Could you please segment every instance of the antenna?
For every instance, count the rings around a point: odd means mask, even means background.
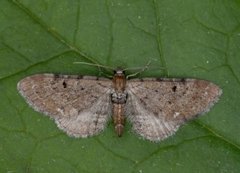
[[[152,61],[153,60],[149,60],[147,64],[146,63],[145,67],[139,67],[127,68],[123,70],[138,70],[139,68],[139,71],[137,72],[126,76],[127,80],[129,77],[133,77],[136,76],[141,73],[148,69]],[[163,66],[161,69],[165,69]],[[159,68],[160,67],[156,68],[159,69]]]
[[[84,62],[73,62],[73,64],[82,64],[91,66],[102,67],[102,68],[114,70],[114,68],[112,67],[99,64],[90,63]]]
[[[149,60],[147,64],[143,67],[132,67],[123,69],[123,71],[138,70],[137,72],[126,76],[127,80],[129,77],[133,77],[136,76],[141,73],[148,69],[152,61],[153,60]],[[92,66],[98,67],[101,72],[100,68],[105,68],[103,69],[111,70],[111,72],[115,70],[116,70],[116,68],[112,68],[114,67],[98,64],[93,63],[81,62],[73,62],[73,64],[80,64]],[[156,69],[167,69],[164,67],[159,67]]]

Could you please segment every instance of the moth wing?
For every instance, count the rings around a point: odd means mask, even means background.
[[[18,89],[22,96],[24,97],[31,107],[33,107],[36,111],[41,112],[49,116],[54,119],[59,128],[66,132],[68,134],[72,136],[79,137],[85,137],[97,134],[98,133],[103,130],[105,126],[111,112],[110,89],[111,91],[111,80],[101,78],[97,80],[93,77],[89,77],[71,76],[62,75],[58,76],[50,74],[39,74],[31,76],[25,78],[18,83]]]
[[[106,92],[108,93],[102,96],[88,108],[79,113],[75,116],[67,117],[62,117],[55,119],[55,121],[60,129],[62,129],[67,132],[68,135],[78,137],[86,137],[91,136],[97,134],[103,130],[104,129],[109,118],[111,113],[111,105],[110,98],[108,92]]]
[[[185,122],[192,119],[201,114],[207,112],[214,103],[218,101],[218,99],[222,92],[220,88],[216,85],[208,81],[203,80],[189,79],[146,79],[140,80],[129,80],[127,84],[128,100],[126,104],[126,114],[131,122],[135,132],[145,138],[152,141],[159,141],[164,139],[171,135]]]

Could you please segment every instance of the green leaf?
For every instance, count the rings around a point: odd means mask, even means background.
[[[240,128],[240,101],[240,50],[240,0],[203,0],[199,1],[187,0],[136,0],[132,1],[122,0],[92,0],[88,1],[80,0],[57,1],[51,0],[0,0],[0,23],[0,150],[0,172],[109,172],[113,173],[120,172],[232,172],[238,172],[240,168],[240,140],[239,136]],[[152,62],[149,69],[140,76],[163,77],[189,77],[206,79],[218,84],[223,90],[223,94],[219,101],[209,113],[185,125],[173,136],[159,143],[152,143],[141,139],[131,132],[131,127],[128,122],[123,138],[116,137],[111,122],[104,132],[98,136],[85,139],[74,139],[59,130],[53,121],[30,108],[19,94],[16,88],[17,82],[21,79],[32,74],[49,72],[54,73],[99,75],[98,68],[72,63],[81,61],[95,63],[116,67],[121,66],[125,68],[136,67],[143,67],[150,61]]]

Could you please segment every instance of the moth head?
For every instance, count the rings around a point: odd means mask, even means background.
[[[118,67],[115,71],[114,69],[114,76],[125,76],[125,71],[123,69],[119,68]]]

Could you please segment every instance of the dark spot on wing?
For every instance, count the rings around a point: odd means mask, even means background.
[[[155,90],[156,93],[158,93],[158,90]]]
[[[170,104],[172,104],[172,102],[170,101],[167,102]]]
[[[67,88],[67,84],[64,80],[62,84],[64,88]]]
[[[156,78],[156,81],[160,81],[160,82],[164,80],[161,78]]]
[[[172,89],[173,92],[176,92],[177,86],[173,86]]]
[[[184,83],[186,82],[186,79],[185,78],[181,78],[181,80],[180,81]]]
[[[86,88],[82,87],[81,86],[81,90],[84,90]]]
[[[140,98],[140,102],[145,106],[146,106],[146,102],[144,102],[144,100]]]
[[[77,79],[82,79],[84,77],[80,75],[79,76],[78,74]]]

